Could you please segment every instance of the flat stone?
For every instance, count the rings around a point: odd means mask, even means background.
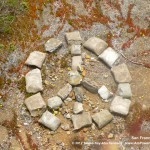
[[[76,130],[80,129],[84,127],[90,126],[92,123],[92,119],[89,112],[83,112],[82,114],[72,115],[72,120],[74,128],[74,130]]]
[[[132,97],[132,93],[130,84],[128,83],[122,83],[118,84],[117,94],[122,97],[125,98],[131,98]]]
[[[71,55],[74,56],[81,55],[81,45],[73,45],[75,44],[71,45]]]
[[[111,103],[110,107],[110,111],[115,113],[123,115],[127,115],[129,112],[129,110],[131,102],[129,99],[123,99],[122,97],[118,96],[116,96]]]
[[[49,108],[54,109],[58,109],[63,103],[60,97],[56,96],[48,99],[48,104]]]
[[[75,102],[73,108],[73,113],[76,114],[81,113],[83,110],[83,104],[79,102]]]
[[[45,44],[45,50],[49,52],[52,52],[56,50],[64,44],[59,40],[54,38],[52,38],[48,40]]]
[[[45,114],[44,112],[42,116],[39,120],[39,122],[45,126],[53,131],[57,130],[57,129],[60,125],[61,123],[59,118],[58,118],[48,111],[45,112]]]
[[[113,66],[111,69],[112,72],[114,76],[116,82],[121,83],[130,83],[132,80],[130,73],[126,64],[124,63],[122,64],[121,64],[117,66]]]
[[[107,110],[103,110],[99,112],[93,115],[92,114],[92,118],[96,124],[97,124],[99,129],[103,128],[103,127],[113,120],[113,117],[111,113]]]
[[[57,94],[60,98],[64,100],[65,99],[66,99],[72,90],[72,87],[68,82],[63,88],[59,90]]]
[[[73,32],[69,32],[65,34],[66,38],[68,44],[81,44],[82,43],[82,39],[80,35],[80,32],[79,31],[75,31]]]
[[[113,94],[113,93],[109,91],[106,87],[106,86],[103,85],[98,91],[98,92],[102,99],[107,100],[114,95]]]
[[[98,86],[96,82],[91,80],[92,79],[87,78],[84,78],[82,82],[82,85],[89,91],[93,93],[98,93]]]
[[[81,87],[75,87],[74,89],[75,97],[78,102],[82,102],[84,98],[84,93]]]
[[[8,140],[9,134],[8,136],[8,131],[6,127],[0,125],[0,144],[2,144]]]
[[[109,67],[113,67],[111,66],[115,65],[115,63],[118,59],[120,55],[113,49],[110,47],[109,47],[105,50],[104,51],[104,52],[99,55],[99,58],[105,62]]]
[[[25,77],[26,83],[26,91],[29,93],[36,93],[43,90],[42,79],[41,75],[41,71],[38,69],[33,69],[33,70],[28,72]]]
[[[68,81],[70,84],[76,86],[74,85],[79,85],[80,84],[82,80],[82,76],[80,75],[78,71],[76,71],[72,70],[74,71],[69,71],[68,74]]]
[[[100,55],[103,51],[104,50],[107,48],[108,44],[106,42],[99,38],[95,37],[92,37],[88,39],[83,45],[85,48],[91,51],[97,55]]]
[[[78,66],[79,67],[83,64],[82,57],[80,56],[73,56],[72,59],[72,70],[78,70]]]
[[[31,115],[31,116],[35,116],[33,117],[41,115],[46,109],[46,104],[43,99],[40,93],[38,93],[34,95],[29,97],[30,98],[25,99],[25,104],[27,107]]]
[[[31,53],[30,54],[25,63],[27,65],[35,66],[39,68],[41,68],[44,61],[46,57],[46,54],[38,51],[35,51]]]

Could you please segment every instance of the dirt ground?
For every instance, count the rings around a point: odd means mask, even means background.
[[[63,0],[53,1],[53,0],[43,4],[42,9],[36,11],[37,16],[34,20],[35,26],[37,30],[36,34],[40,38],[29,45],[27,42],[28,47],[23,48],[19,46],[12,52],[8,56],[5,62],[0,60],[0,124],[6,127],[8,131],[8,135],[7,140],[0,145],[0,149],[5,150],[12,149],[17,150],[21,149],[30,150],[38,149],[36,150],[76,150],[80,149],[87,150],[124,150],[137,149],[148,150],[148,145],[121,145],[115,144],[111,145],[98,145],[102,141],[106,142],[110,141],[117,142],[132,141],[131,137],[141,135],[150,137],[149,131],[150,119],[150,105],[149,101],[150,95],[150,12],[150,0],[91,0]],[[57,53],[47,53],[47,57],[42,68],[42,76],[44,88],[42,95],[46,102],[48,98],[56,95],[60,88],[67,83],[67,77],[66,77],[71,65],[71,58],[65,38],[65,32],[75,31],[73,30],[79,30],[84,41],[93,36],[99,37],[107,42],[108,44],[125,57],[121,57],[119,61],[127,64],[132,77],[132,81],[131,86],[133,95],[131,99],[132,103],[128,117],[114,116],[114,120],[106,126],[100,130],[95,126],[84,128],[78,131],[73,131],[73,127],[70,119],[66,119],[62,114],[64,110],[68,113],[72,113],[72,106],[75,100],[73,95],[69,95],[74,101],[64,103],[62,109],[56,112],[62,123],[70,124],[70,128],[69,131],[65,131],[59,127],[59,129],[55,132],[49,130],[38,123],[39,116],[35,118],[31,117],[24,103],[25,98],[31,96],[25,90],[25,85],[24,76],[31,68],[24,65],[24,62],[31,51],[37,50],[45,52],[43,44],[51,37],[55,37],[59,39],[63,42],[63,47],[55,52]],[[88,54],[91,58],[95,58],[93,62],[89,58],[85,59],[84,64],[86,72],[85,76],[96,82],[99,86],[106,85],[111,91],[115,93],[117,87],[109,68],[97,58],[97,56],[83,48],[82,47],[82,52]],[[88,111],[92,114],[94,113],[94,109],[101,109],[105,108],[109,109],[110,102],[106,103],[102,101],[98,94],[93,94],[89,92],[82,87],[84,91],[85,98],[83,102],[84,110]],[[109,137],[111,133],[114,137]],[[87,144],[83,144],[83,142],[87,142]]]

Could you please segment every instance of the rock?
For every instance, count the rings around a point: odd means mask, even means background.
[[[69,84],[66,84],[63,88],[59,90],[57,94],[60,98],[64,100],[65,99],[66,99],[69,94],[72,90],[72,86],[68,83]]]
[[[93,115],[92,114],[92,118],[97,125],[98,125],[99,129],[103,128],[103,127],[113,120],[113,116],[111,114],[108,110],[103,110],[99,112]]]
[[[64,44],[59,40],[54,38],[52,38],[48,40],[45,44],[45,50],[49,52],[52,52],[56,50]]]
[[[82,76],[80,75],[78,71],[69,71],[68,74],[68,81],[70,84],[76,86],[74,85],[79,85],[80,84],[82,80]]]
[[[103,40],[96,37],[92,37],[86,41],[83,45],[85,48],[93,52],[97,55],[100,55],[104,49],[105,50],[107,48],[108,44],[104,41]]]
[[[63,130],[68,131],[70,130],[70,125],[68,124],[62,124],[61,127]]]
[[[131,88],[129,83],[121,83],[119,84],[118,85],[117,94],[122,97],[125,98],[131,98],[132,94]]]
[[[10,149],[8,150],[22,150],[22,148],[18,141],[17,141],[15,137],[12,137],[11,140]]]
[[[40,93],[38,93],[34,95],[29,97],[30,98],[25,99],[25,105],[26,105],[28,109],[31,114],[31,116],[35,116],[33,117],[41,115],[46,109],[46,104],[43,99]]]
[[[44,61],[46,57],[46,54],[38,51],[35,51],[31,53],[30,54],[25,63],[27,65],[35,66],[39,68],[41,68]]]
[[[106,51],[105,49],[103,53],[99,55],[99,58],[105,62],[109,67],[112,67],[118,59],[119,58],[119,54],[114,50],[110,47],[106,49]]]
[[[98,93],[98,86],[96,82],[91,80],[92,79],[86,78],[84,78],[82,82],[82,85],[88,90],[93,93]]]
[[[121,64],[117,66],[112,67],[111,70],[113,74],[116,81],[116,82],[121,83],[130,83],[132,79],[129,71],[126,64],[124,63],[122,64]]]
[[[83,64],[82,57],[80,56],[73,56],[72,59],[72,70],[77,70],[78,68],[79,67]]]
[[[9,137],[7,128],[5,128],[5,127],[0,125],[0,145],[7,141]]]
[[[66,38],[68,44],[81,44],[82,43],[82,39],[80,35],[80,32],[79,31],[75,31],[73,32],[69,32],[65,34]]]
[[[72,123],[73,121],[74,130],[77,130],[87,126],[90,126],[92,123],[92,119],[89,112],[83,112],[82,114],[72,115]]]
[[[81,45],[71,45],[71,55],[74,56],[81,55]]]
[[[116,96],[111,103],[110,107],[110,111],[115,113],[123,115],[127,115],[129,113],[129,109],[131,102],[129,99],[123,99],[122,97],[118,96]]]
[[[49,108],[54,109],[58,109],[63,103],[60,97],[56,96],[54,97],[53,97],[49,99],[48,100],[48,104]]]
[[[71,119],[71,115],[68,113],[64,115],[65,118],[70,119]]]
[[[83,104],[79,102],[75,102],[73,108],[73,113],[76,114],[81,113],[83,110]]]
[[[26,91],[29,93],[36,93],[43,90],[42,82],[41,71],[38,69],[33,69],[33,70],[28,72],[25,77],[26,83]]]
[[[78,102],[82,102],[84,98],[84,93],[81,87],[75,87],[74,89],[75,97]]]
[[[48,111],[45,112],[45,114],[44,112],[42,116],[39,120],[39,122],[45,126],[53,131],[57,130],[57,129],[60,125],[61,123],[59,118],[58,118]]]
[[[106,87],[106,86],[103,85],[98,91],[98,92],[102,99],[107,100],[114,95],[113,94],[113,93],[109,91]]]
[[[110,134],[109,132],[108,139],[112,139],[114,136],[111,132]]]
[[[65,99],[65,101],[70,102],[72,101],[72,98],[69,97]]]

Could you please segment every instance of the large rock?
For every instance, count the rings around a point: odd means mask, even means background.
[[[69,32],[64,35],[66,35],[66,39],[68,44],[81,44],[82,43],[82,39],[80,35],[80,32],[79,31],[75,31],[73,32]]]
[[[60,125],[61,123],[59,118],[58,118],[48,111],[45,112],[45,114],[44,112],[42,116],[39,120],[39,122],[48,128],[54,131],[57,130],[57,129]]]
[[[26,105],[28,109],[31,114],[31,116],[35,116],[33,117],[41,115],[46,109],[46,104],[43,99],[40,93],[38,93],[34,95],[29,97],[30,98],[25,99],[25,105]]]
[[[125,98],[131,98],[132,94],[131,87],[129,83],[122,83],[118,84],[117,94],[120,96],[121,96]]]
[[[79,102],[75,102],[73,106],[73,113],[76,114],[81,113],[83,110],[83,104]]]
[[[73,45],[75,44],[71,45],[71,55],[74,56],[81,55],[81,45]]]
[[[86,78],[84,78],[82,82],[82,85],[88,90],[93,93],[98,93],[98,86],[96,82],[91,80],[92,79]]]
[[[70,84],[76,86],[74,85],[79,85],[80,84],[82,80],[82,76],[80,75],[78,71],[69,71],[68,74],[68,81]]]
[[[74,126],[74,130],[77,130],[87,126],[90,126],[92,123],[92,119],[89,112],[83,112],[82,114],[72,115],[72,121]]]
[[[117,66],[112,67],[111,70],[113,74],[116,81],[116,82],[121,83],[130,83],[132,80],[130,73],[126,64],[124,63],[122,64],[121,64]]]
[[[82,102],[84,98],[84,93],[81,87],[75,87],[74,89],[75,97],[78,102]]]
[[[122,97],[118,96],[116,96],[111,103],[110,107],[110,111],[115,113],[123,115],[127,115],[129,112],[129,110],[131,102],[129,99],[123,99]]]
[[[29,93],[36,93],[43,90],[42,82],[41,71],[38,69],[33,69],[33,70],[28,72],[25,77],[26,83],[26,91]]]
[[[49,108],[54,109],[58,109],[63,103],[60,97],[56,96],[54,97],[53,97],[49,99],[48,100],[48,104]]]
[[[59,40],[54,38],[52,38],[48,40],[45,44],[45,50],[49,52],[52,52],[56,50],[60,47],[61,47],[63,43]]]
[[[0,125],[0,145],[7,141],[9,136],[8,133],[7,127],[6,129],[5,127]]]
[[[100,55],[103,51],[104,50],[107,48],[108,44],[104,41],[103,40],[96,37],[92,37],[86,41],[83,45],[85,48],[91,51],[97,55]]]
[[[72,86],[68,83],[69,84],[66,84],[63,88],[58,91],[57,95],[64,100],[65,99],[66,99],[72,90]]]
[[[102,128],[110,122],[112,121],[113,117],[111,113],[107,110],[103,110],[99,112],[93,115],[92,114],[92,118],[96,124],[97,124],[100,129]]]
[[[25,63],[27,65],[35,66],[39,68],[41,68],[44,61],[46,57],[46,54],[38,51],[35,51],[31,53],[30,54]]]
[[[72,70],[77,70],[79,66],[80,68],[83,63],[82,58],[81,56],[80,56],[73,56],[72,59]]]
[[[118,59],[119,58],[119,54],[114,50],[110,47],[106,49],[106,51],[105,49],[103,53],[99,55],[99,58],[105,62],[109,67],[112,67]]]

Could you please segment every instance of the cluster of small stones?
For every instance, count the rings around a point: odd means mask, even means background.
[[[83,45],[83,47],[89,50],[97,55],[99,59],[103,61],[108,67],[110,67],[115,80],[118,84],[118,88],[115,94],[109,91],[105,85],[99,88],[96,82],[89,79],[90,78],[83,77],[82,72],[83,67],[82,66],[83,63],[82,58],[82,50],[81,52],[82,44],[82,39],[78,30],[73,32],[70,32],[65,35],[71,54],[72,58],[72,70],[68,72],[68,82],[63,88],[59,90],[56,96],[49,98],[46,104],[42,97],[40,92],[43,90],[41,74],[41,70],[40,69],[46,57],[46,53],[35,51],[30,54],[25,63],[28,65],[36,66],[37,68],[32,70],[27,73],[25,78],[26,80],[26,91],[29,93],[34,93],[34,95],[29,97],[25,100],[25,104],[30,112],[31,116],[35,117],[36,116],[40,116],[39,122],[48,128],[53,131],[57,130],[61,123],[60,119],[48,110],[47,109],[47,104],[50,110],[56,110],[61,107],[65,99],[69,99],[68,96],[71,92],[73,90],[75,94],[76,101],[73,106],[73,116],[65,116],[71,119],[75,130],[81,129],[81,128],[92,125],[92,121],[97,124],[98,128],[101,129],[106,125],[113,120],[113,114],[128,115],[131,102],[130,99],[132,95],[130,84],[132,79],[126,64],[118,64],[118,60],[120,56],[115,50],[108,46],[106,42],[96,37],[92,37],[86,41]],[[90,92],[99,94],[105,102],[111,101],[110,108],[109,110],[105,109],[99,112],[97,112],[91,117],[90,112],[84,111],[83,102],[84,96],[82,89],[79,85],[81,85]],[[63,43],[57,39],[51,37],[45,44],[45,50],[48,52],[52,52],[56,50],[61,47]],[[61,126],[64,130],[68,130],[68,128],[62,124]]]

